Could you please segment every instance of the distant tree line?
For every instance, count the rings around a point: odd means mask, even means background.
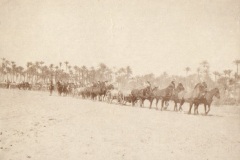
[[[131,67],[129,66],[118,68],[113,67],[113,68],[108,67],[106,64],[102,63],[95,67],[91,67],[72,65],[67,61],[56,64],[51,64],[47,65],[44,61],[28,62],[25,67],[17,65],[14,61],[10,61],[4,58],[1,58],[2,62],[0,68],[0,81],[2,82],[7,81],[19,83],[18,82],[26,81],[33,84],[40,83],[49,83],[51,79],[56,82],[60,80],[67,82],[86,84],[99,81],[108,81],[115,84],[119,89],[130,89],[135,88],[142,87],[145,82],[148,81],[154,86],[158,86],[159,88],[163,88],[167,86],[173,79],[176,79],[176,82],[180,82],[184,84],[185,88],[188,90],[192,89],[198,82],[202,80],[208,83],[209,88],[218,87],[221,89],[225,97],[229,97],[229,92],[235,95],[239,94],[238,92],[240,77],[239,72],[239,68],[240,60],[234,60],[232,65],[236,65],[236,71],[228,69],[221,71],[210,71],[210,64],[206,61],[202,61],[196,71],[194,71],[188,66],[183,68],[187,75],[183,76],[169,75],[165,72],[157,76],[152,73],[141,75],[134,76]]]
[[[124,79],[129,79],[132,75],[132,70],[130,66],[119,68],[121,69],[112,68],[112,69],[103,63],[100,63],[96,68],[94,67],[87,68],[86,66],[76,66],[78,65],[73,66],[67,61],[63,62],[59,62],[59,64],[51,64],[47,65],[42,61],[31,62],[27,62],[26,67],[18,66],[14,61],[10,61],[4,58],[0,58],[2,59],[2,63],[0,67],[0,81],[20,82],[25,81],[29,82],[33,84],[38,83],[48,83],[50,80],[59,81],[59,80],[67,82],[80,83],[86,84],[98,81],[108,81],[112,82],[113,80],[120,83]]]

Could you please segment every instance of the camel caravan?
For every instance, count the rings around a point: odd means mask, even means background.
[[[60,97],[61,95],[65,96],[70,95],[74,97],[85,99],[90,99],[94,101],[103,101],[109,103],[115,103],[123,105],[129,103],[133,106],[135,106],[137,102],[142,108],[144,105],[144,101],[147,100],[151,103],[149,107],[151,110],[154,99],[156,103],[156,109],[158,109],[158,103],[161,99],[161,106],[160,111],[166,109],[170,101],[174,102],[174,111],[183,111],[182,107],[184,103],[189,103],[189,109],[188,113],[190,114],[194,105],[194,114],[199,114],[198,109],[199,105],[203,104],[205,111],[206,116],[209,113],[213,99],[213,97],[220,98],[220,93],[218,88],[214,88],[209,91],[205,82],[201,82],[197,84],[190,92],[185,91],[185,89],[182,83],[179,83],[175,88],[175,79],[170,84],[170,85],[165,88],[160,89],[157,87],[152,87],[150,82],[147,82],[147,85],[141,89],[124,90],[120,90],[116,88],[113,84],[108,84],[108,81],[102,82],[98,81],[97,83],[90,84],[86,86],[78,85],[74,85],[73,83],[69,83],[57,82],[56,85],[56,89]]]
[[[115,103],[123,105],[130,103],[133,107],[138,103],[140,107],[144,107],[144,101],[147,100],[151,103],[149,107],[151,110],[153,101],[155,100],[155,106],[158,111],[158,105],[159,99],[161,102],[161,106],[160,110],[166,110],[171,100],[174,104],[174,111],[183,111],[182,107],[184,103],[189,103],[189,109],[188,114],[190,114],[194,105],[194,114],[199,114],[198,109],[199,105],[203,105],[205,110],[204,114],[206,115],[209,113],[213,99],[213,97],[220,99],[220,93],[218,88],[214,88],[209,90],[205,82],[201,82],[195,85],[195,87],[189,92],[186,91],[182,83],[178,83],[176,87],[174,79],[168,86],[164,88],[152,87],[151,83],[147,81],[145,86],[140,89],[124,90],[120,90],[112,84],[108,84],[108,81],[94,83],[86,85],[81,84],[69,83],[58,81],[55,86],[52,81],[45,88],[50,91],[50,96],[55,89],[59,96],[70,96],[85,99],[89,99],[95,101],[103,101],[109,103]],[[6,84],[8,89],[11,85],[11,88],[17,88],[21,90],[30,90],[34,88],[29,82],[23,82],[18,84]]]

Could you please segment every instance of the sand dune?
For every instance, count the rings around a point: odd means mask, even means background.
[[[121,159],[132,160],[161,159],[166,160],[171,159],[176,160],[186,159],[213,160],[240,159],[240,106],[223,106],[217,107],[213,106],[209,116],[204,116],[200,115],[196,116],[177,112],[172,112],[173,108],[172,103],[168,110],[170,111],[161,111],[153,109],[118,105],[79,99],[70,97],[60,97],[55,94],[51,96],[46,92],[24,91],[0,89],[0,160],[23,160],[27,159],[42,160],[61,160],[72,159],[70,160],[89,159],[94,160],[98,159],[107,160],[114,160]],[[183,109],[187,111],[188,107],[186,104]],[[144,106],[149,106],[146,102]],[[199,112],[203,112],[202,107]]]

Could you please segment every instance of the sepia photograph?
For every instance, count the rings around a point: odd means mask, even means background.
[[[240,160],[240,0],[234,0],[0,0],[0,160]]]

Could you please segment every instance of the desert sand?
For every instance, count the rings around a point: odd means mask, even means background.
[[[148,109],[148,102],[145,103],[145,108],[119,105],[70,97],[60,97],[55,93],[51,96],[46,92],[27,91],[0,89],[0,160],[23,160],[27,159],[38,160],[64,160],[68,159],[73,160],[116,160],[120,159],[129,160],[157,160],[161,159],[166,160],[180,160],[184,159],[209,160],[240,160],[240,106],[212,106],[209,116],[197,115],[189,115],[185,113],[188,109],[188,105],[184,104],[184,112],[173,112],[173,105],[171,102],[167,111],[156,110],[154,105],[153,109]],[[203,106],[201,106],[199,111],[203,114]]]

